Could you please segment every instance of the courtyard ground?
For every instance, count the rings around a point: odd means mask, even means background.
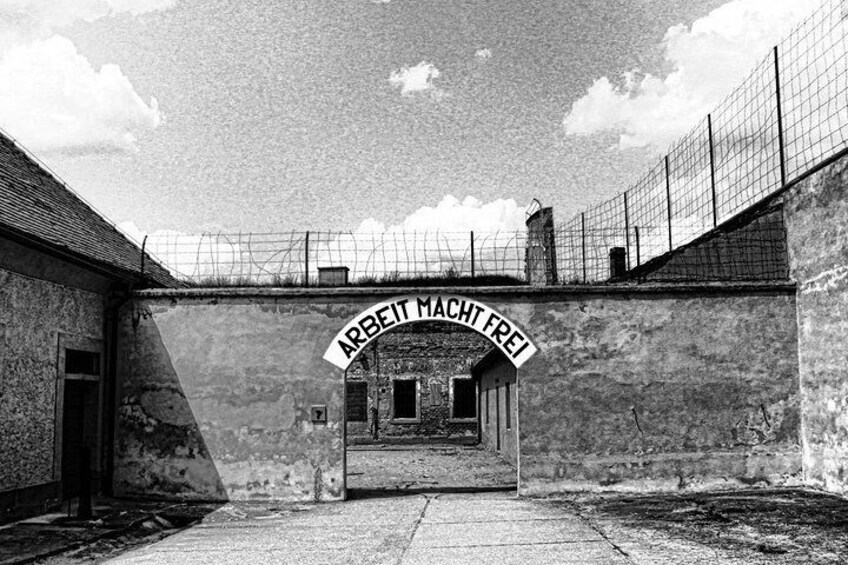
[[[517,476],[515,468],[504,461],[498,455],[479,446],[434,444],[414,445],[349,445],[347,452],[347,486],[356,497],[376,491],[446,492],[468,490],[515,490]]]
[[[35,563],[74,565],[84,563],[161,564],[188,565],[195,563],[341,563],[362,564],[483,563],[487,565],[518,563],[631,564],[660,565],[694,564],[727,565],[752,564],[785,565],[801,563],[819,565],[848,563],[848,500],[806,490],[771,489],[693,493],[682,491],[659,495],[577,494],[545,499],[517,499],[512,491],[459,492],[473,487],[506,488],[516,479],[513,470],[490,453],[462,446],[374,447],[349,451],[350,483],[356,494],[349,502],[288,504],[235,502],[211,505],[119,502],[103,506],[103,515],[89,524],[54,515],[0,528],[0,565]]]
[[[415,564],[524,564],[528,563],[677,565],[682,564],[739,565],[839,564],[848,562],[848,503],[839,498],[801,491],[760,491],[756,492],[634,497],[598,495],[538,500],[518,499],[509,493],[408,494],[355,500],[344,503],[291,505],[280,507],[243,503],[228,503],[205,516],[195,525],[162,539],[162,533],[120,548],[113,546],[76,550],[40,562],[55,565],[74,565],[93,561],[128,565],[151,564],[191,565],[204,563]]]

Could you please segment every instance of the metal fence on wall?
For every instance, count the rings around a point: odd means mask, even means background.
[[[210,233],[196,235],[176,234],[147,237],[145,250],[168,267],[176,277],[188,283],[207,285],[249,285],[304,286],[317,283],[319,269],[326,267],[348,267],[350,282],[354,284],[390,283],[414,279],[482,279],[500,277],[502,282],[509,278],[524,281],[526,232],[444,232],[440,231],[402,232],[389,231],[379,233],[335,232],[239,233],[234,234]]]
[[[750,75],[726,98],[675,145],[631,189],[557,226],[556,235],[559,280],[563,282],[589,282],[607,280],[610,274],[609,252],[612,247],[624,247],[627,266],[632,269],[686,244],[722,224],[786,186],[791,185],[846,151],[848,144],[848,1],[827,0],[758,64]],[[751,257],[763,257],[755,252],[766,244],[751,237]],[[699,279],[704,269],[694,264],[691,278]]]

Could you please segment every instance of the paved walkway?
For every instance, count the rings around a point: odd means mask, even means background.
[[[349,489],[417,491],[486,488],[514,488],[516,483],[516,470],[497,455],[478,446],[448,445],[425,445],[387,445],[349,446],[347,453],[347,485]]]
[[[216,563],[391,564],[483,563],[487,564],[568,563],[613,565],[632,562],[588,522],[551,504],[521,500],[507,493],[416,495],[359,500],[341,504],[322,504],[268,518],[252,519],[245,517],[232,521],[210,520],[145,548],[128,553],[109,562],[125,564],[165,564],[186,565]],[[228,512],[225,507],[214,514]]]
[[[519,499],[506,492],[463,494],[409,494],[358,499],[344,503],[275,504],[238,502],[162,509],[175,519],[173,530],[157,528],[159,513],[133,532],[37,562],[53,565],[79,565],[92,563],[191,565],[204,563],[361,564],[546,564],[732,565],[753,564],[776,565],[841,565],[848,562],[848,502],[838,497],[798,490],[684,492],[644,496],[613,494],[573,495],[551,500]],[[27,543],[37,547],[41,541],[30,536]],[[185,519],[195,525],[180,531]],[[20,544],[21,557],[28,551]]]

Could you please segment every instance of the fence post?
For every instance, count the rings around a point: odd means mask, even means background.
[[[149,235],[145,235],[142,243],[141,250],[141,254],[140,277],[143,279],[145,275],[145,263],[146,243]]]
[[[672,232],[672,214],[671,201],[670,180],[669,157],[667,154],[665,158],[666,188],[667,198],[668,226],[669,251],[673,251]]]
[[[634,225],[635,238],[636,254],[636,265],[638,269],[641,264],[640,249],[640,242],[639,227]]]
[[[708,114],[707,118],[708,124],[709,156],[710,158],[711,188],[713,215],[713,223],[714,227],[717,227],[717,202],[716,191],[715,168],[714,143],[711,114]]]
[[[625,228],[625,240],[626,248],[627,264],[626,266],[627,270],[630,270],[630,248],[629,225],[629,212],[627,192],[625,191],[623,194],[624,206]]]
[[[582,244],[582,260],[583,282],[585,285],[587,282],[587,275],[586,252],[586,241],[585,218],[585,211],[581,215],[581,222]]]
[[[475,277],[475,242],[474,233],[473,229],[470,233],[471,258],[471,278],[474,279]]]
[[[303,286],[308,288],[309,284],[309,278],[308,280],[309,272],[309,246],[310,232],[306,231],[305,235],[304,258],[305,267],[304,278],[304,282]]]
[[[778,53],[778,47],[776,44],[773,49],[774,57],[775,74],[776,102],[778,133],[779,154],[781,181],[781,187],[786,186],[786,171],[783,128],[782,111],[780,88],[780,79]]]

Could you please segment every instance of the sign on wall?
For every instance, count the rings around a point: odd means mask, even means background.
[[[464,297],[452,295],[415,295],[401,297],[374,305],[361,313],[347,324],[335,337],[324,355],[324,359],[345,370],[367,344],[380,335],[399,325],[421,321],[440,321],[457,323],[474,330],[486,337],[518,368],[538,350],[516,324],[492,308],[484,304]]]

